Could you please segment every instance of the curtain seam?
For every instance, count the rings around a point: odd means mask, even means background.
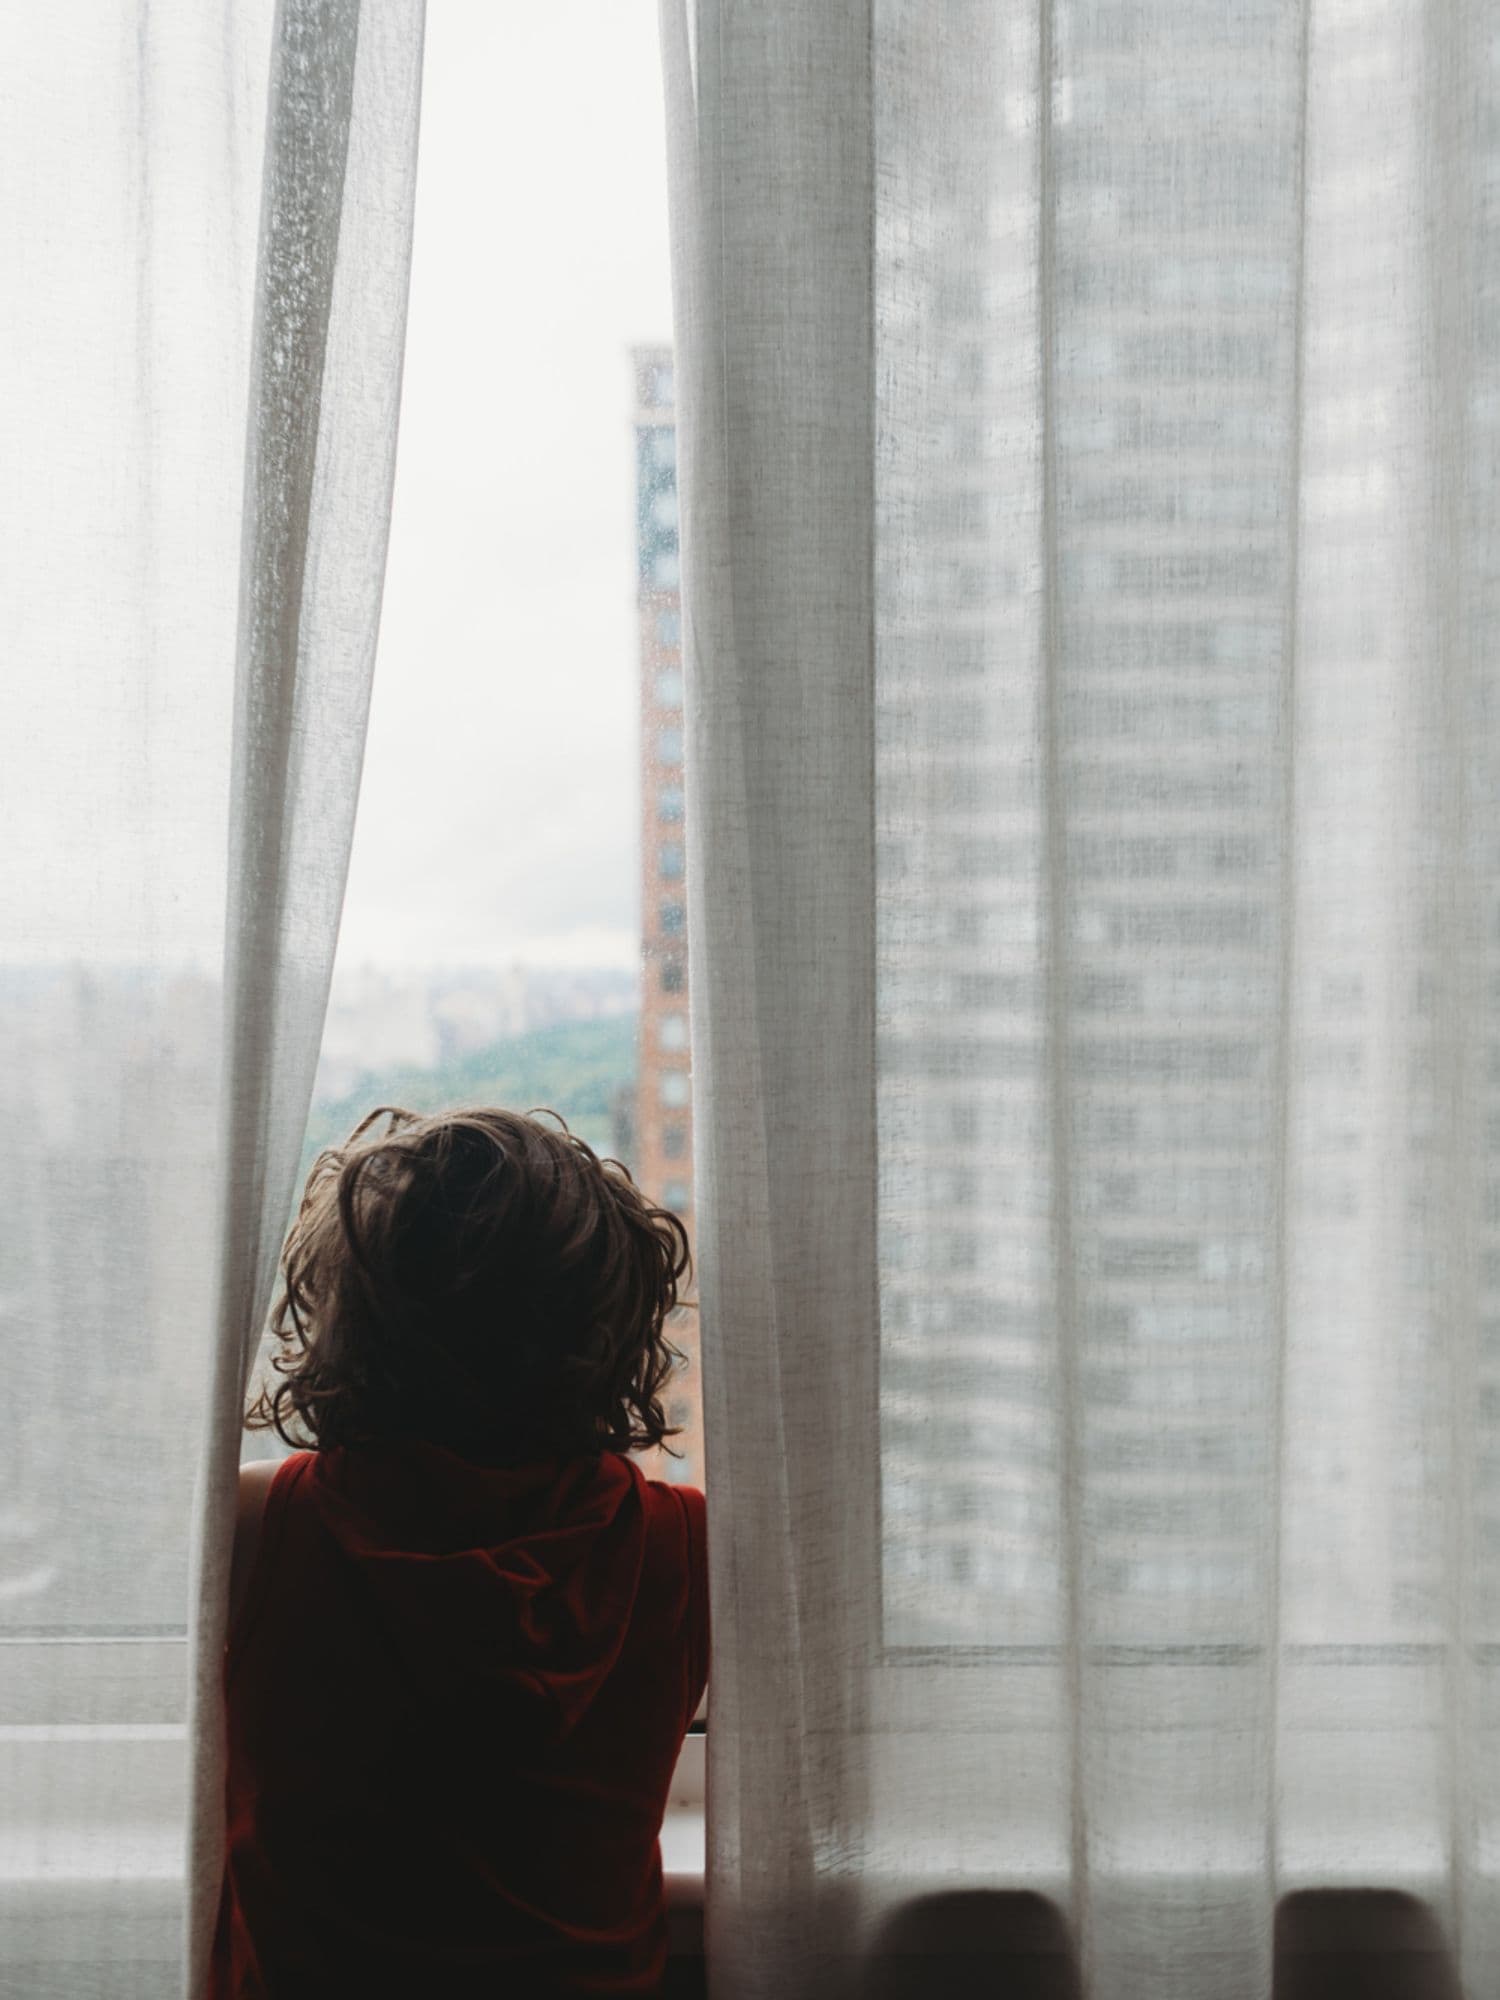
[[[1054,1319],[1060,1409],[1060,1528],[1067,1683],[1071,1895],[1083,1990],[1090,1990],[1091,1941],[1088,1801],[1084,1775],[1085,1705],[1083,1566],[1083,1444],[1077,1357],[1078,1313],[1074,1266],[1069,1070],[1068,907],[1060,674],[1060,599],[1056,437],[1056,226],[1053,149],[1054,0],[1039,0],[1037,87],[1037,294],[1041,443],[1040,527],[1042,587],[1039,652],[1043,701],[1047,942],[1046,993]]]
[[[1290,1177],[1293,1076],[1291,1037],[1295,995],[1298,731],[1296,725],[1301,582],[1301,489],[1304,448],[1305,307],[1311,0],[1300,0],[1297,33],[1296,215],[1294,248],[1288,524],[1289,546],[1283,649],[1281,708],[1287,745],[1282,781],[1281,850],[1282,890],[1276,1026],[1276,1062],[1272,1091],[1276,1123],[1273,1267],[1275,1325],[1270,1396],[1273,1443],[1268,1514],[1267,1732],[1268,1753],[1265,1867],[1274,1903],[1280,1876],[1280,1712],[1281,1692],[1283,1524],[1287,1437],[1286,1391],[1291,1279],[1291,1222]]]

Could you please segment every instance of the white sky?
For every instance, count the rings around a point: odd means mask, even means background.
[[[670,289],[656,0],[429,0],[414,259],[394,518],[366,765],[340,949],[341,964],[635,963],[638,946],[634,473],[629,345],[670,338]]]

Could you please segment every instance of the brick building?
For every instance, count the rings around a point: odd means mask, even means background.
[[[641,701],[642,998],[632,1168],[645,1191],[692,1226],[692,1120],[686,944],[682,676],[675,410],[671,349],[652,345],[633,350],[634,418],[637,452],[637,588]],[[668,1395],[669,1414],[684,1430],[675,1447],[683,1456],[663,1468],[670,1477],[701,1483],[703,1463],[696,1320],[688,1314],[672,1334],[690,1364]]]

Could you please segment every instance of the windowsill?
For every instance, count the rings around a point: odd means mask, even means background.
[[[141,1962],[176,1958],[184,1888],[183,1759],[186,1732],[180,1724],[124,1725],[0,1725],[0,1749],[7,1753],[13,1779],[26,1780],[18,1795],[47,1799],[56,1816],[43,1828],[19,1821],[0,1828],[0,1986],[5,1963],[66,1959],[84,1934],[109,1941],[109,1949]],[[705,1737],[700,1733],[687,1737],[674,1777],[660,1836],[673,1954],[691,1956],[701,1951],[705,1864]],[[97,1816],[97,1757],[101,1739],[133,1758],[130,1817],[102,1820]]]
[[[703,1906],[706,1859],[706,1823],[704,1807],[669,1807],[663,1822],[661,1844],[664,1884],[670,1909],[701,1910]]]
[[[661,1834],[663,1877],[670,1910],[702,1913],[706,1864],[706,1735],[700,1731],[687,1735],[678,1759]]]

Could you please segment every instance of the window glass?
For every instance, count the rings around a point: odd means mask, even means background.
[[[661,1074],[659,1086],[660,1101],[665,1105],[675,1108],[686,1107],[690,1101],[690,1080],[687,1072],[679,1070],[668,1070]]]
[[[684,950],[681,732],[659,744],[653,713],[681,709],[677,460],[660,64],[653,18],[590,0],[587,29],[544,8],[525,32],[588,115],[612,162],[607,177],[548,176],[534,187],[510,261],[472,257],[475,188],[529,177],[534,124],[496,131],[481,105],[516,33],[507,8],[436,10],[429,16],[418,224],[390,556],[364,781],[336,973],[307,1136],[307,1159],[382,1101],[425,1111],[466,1102],[554,1106],[593,1148],[623,1160],[650,1198],[663,1201],[691,1152],[687,1090]],[[671,1391],[687,1414],[683,1463],[654,1462],[660,1475],[702,1480],[693,1320],[668,1330],[691,1363]],[[470,638],[499,608],[514,642],[507,656],[559,663],[539,676],[476,654]],[[548,314],[508,310],[514,269],[548,269]],[[504,438],[509,478],[496,480],[474,437]],[[666,856],[641,830],[659,824],[672,835]],[[664,1102],[660,1073],[671,1064],[678,1101]],[[552,246],[570,244],[566,268],[553,269]]]
[[[681,764],[683,755],[683,733],[680,726],[664,726],[658,730],[656,747],[658,759],[664,764],[671,765]]]
[[[691,1202],[691,1190],[686,1180],[673,1180],[666,1182],[663,1193],[663,1201],[668,1208],[680,1213],[688,1208]]]
[[[920,244],[893,228],[875,243],[878,284],[922,302],[877,327],[875,742],[882,1610],[887,1643],[920,1648],[1071,1644],[1058,1467],[1082,1453],[1094,1605],[1089,1642],[1152,1642],[1163,1629],[1227,1638],[1264,1565],[1256,1524],[1258,1434],[1243,1412],[1261,1407],[1280,1268],[1263,1190],[1278,1140],[1266,1081],[1284,1037],[1273,979],[1285,828],[1280,812],[1288,527],[1281,514],[1297,370],[1284,324],[1298,228],[1294,181],[1264,166],[1274,148],[1262,112],[1236,99],[1247,13],[1190,1],[1185,65],[1176,9],[1166,65],[1141,62],[1140,10],[1059,11],[1050,173],[1059,323],[1048,425],[1055,465],[1016,449],[1035,406],[1035,96],[1023,87],[921,168],[922,201],[943,220]],[[1320,424],[1303,512],[1358,537],[1390,448],[1372,411],[1331,455]],[[1330,1123],[1359,1095],[1357,1024],[1311,1000],[1298,1069]],[[1054,725],[1069,806],[1062,904],[1051,901],[1048,814],[1030,747]],[[1224,1520],[1153,1518],[1153,1480],[1181,1495],[1197,1471],[1236,1504]],[[1299,1228],[1346,1208],[1353,1162],[1299,1180]],[[1320,622],[1315,647],[1359,689],[1362,630]],[[1060,1246],[1079,1369],[1073,1399],[1057,1396]],[[1066,1087],[1048,1072],[1057,949],[1067,961]],[[962,92],[974,50],[934,34],[922,44],[938,75]],[[1059,520],[1050,630],[1034,522],[1054,501]],[[1333,289],[1313,318],[1367,335],[1370,313]],[[1012,666],[1052,647],[1056,672],[1043,694]],[[1299,1295],[1299,1343],[1321,1309]]]

